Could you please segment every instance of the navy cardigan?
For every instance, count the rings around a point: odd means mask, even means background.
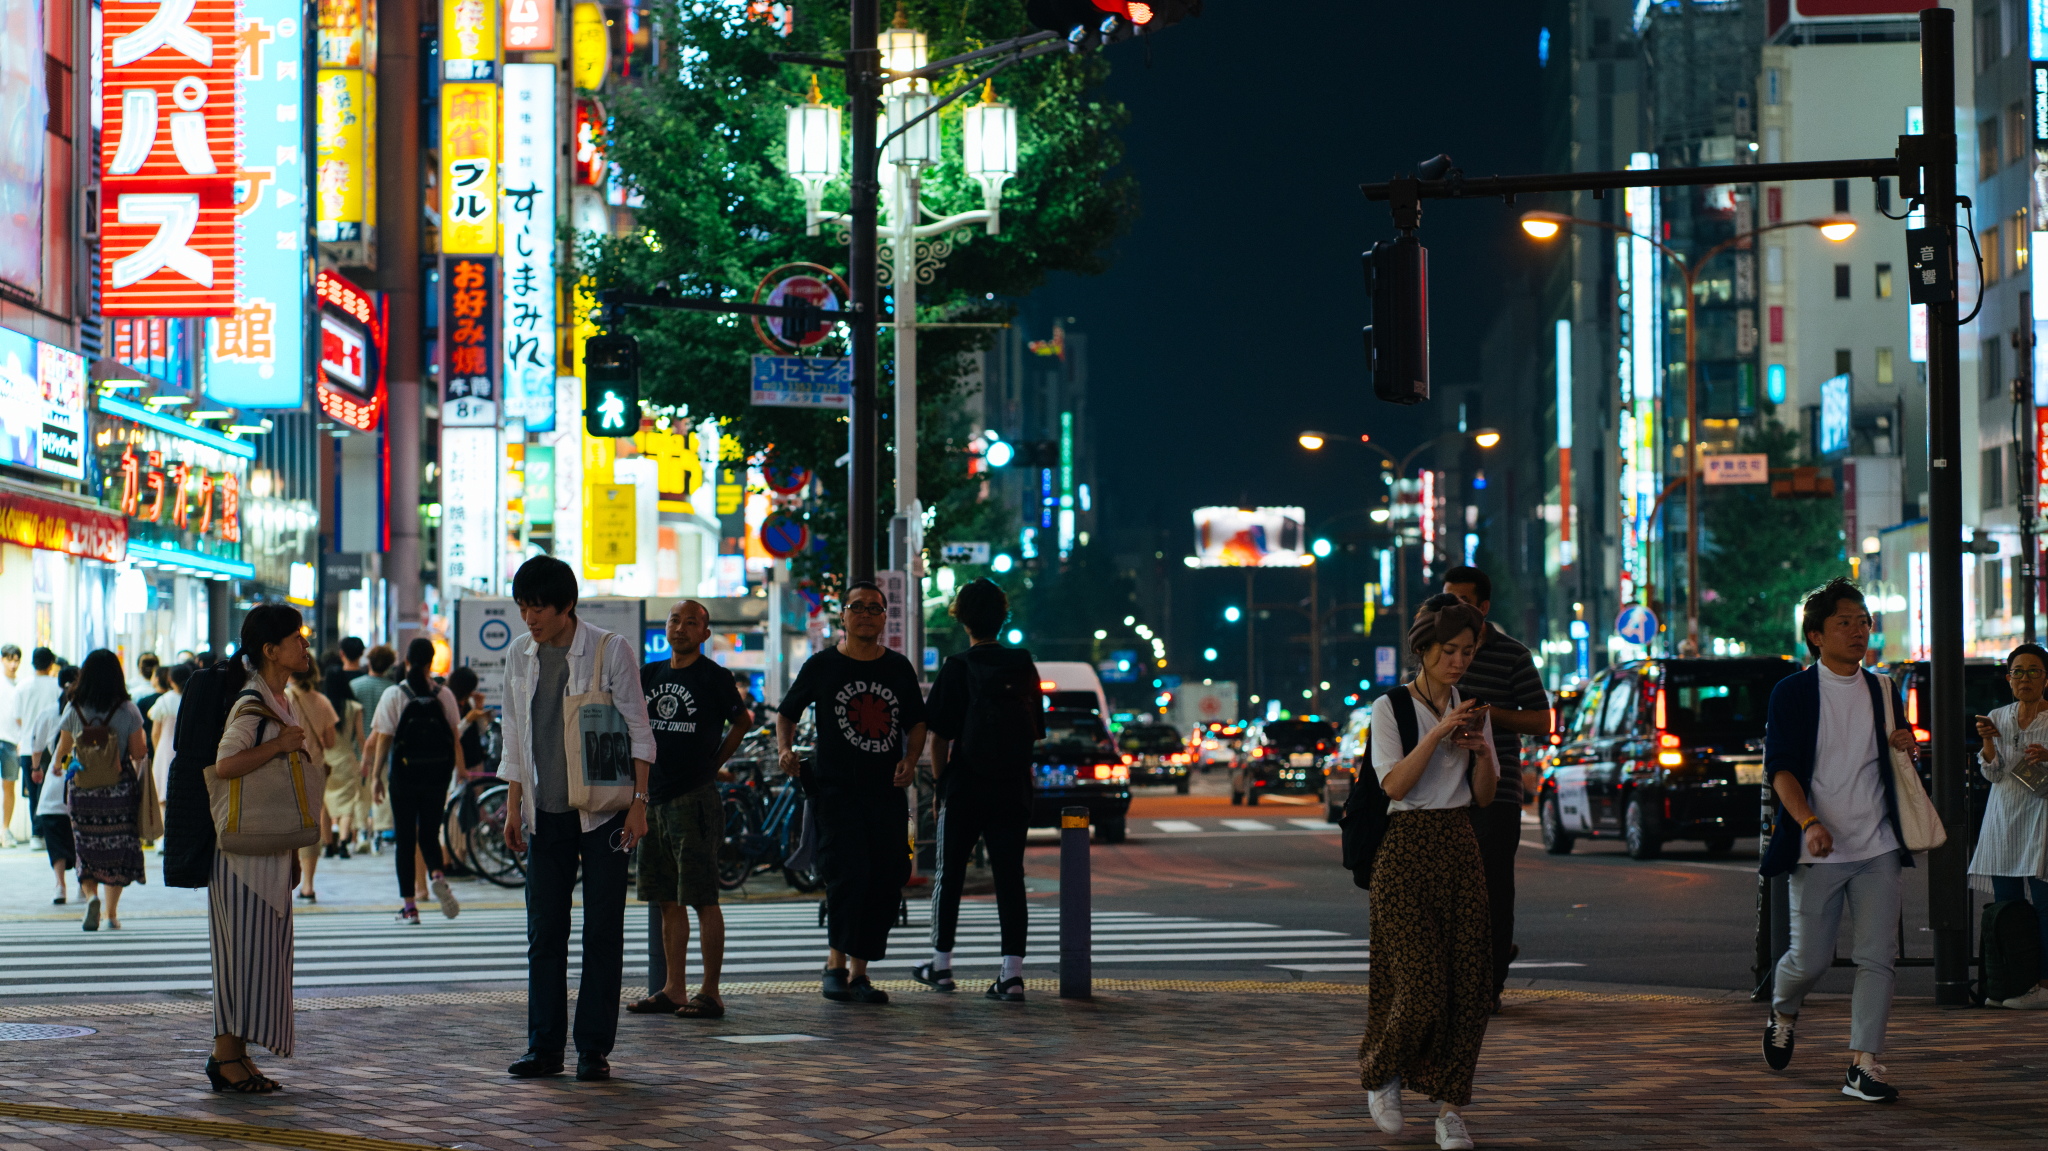
[[[1818,664],[1778,682],[1769,701],[1764,754],[1765,782],[1773,785],[1778,772],[1788,772],[1810,796],[1816,750],[1820,702]],[[1890,750],[1885,734],[1882,708],[1888,701],[1893,710],[1895,729],[1907,726],[1896,692],[1869,670],[1860,670],[1868,690],[1888,819],[1901,846],[1906,841],[1900,825]],[[1760,865],[1760,873],[1767,878],[1790,872],[1799,862],[1803,849],[1803,832],[1779,800],[1773,822],[1773,833]],[[1905,866],[1912,866],[1911,854],[1902,852]]]

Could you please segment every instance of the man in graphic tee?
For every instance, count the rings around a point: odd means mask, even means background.
[[[800,776],[812,799],[819,830],[817,865],[827,889],[829,956],[822,984],[824,998],[841,1002],[887,1003],[887,993],[872,986],[865,972],[869,963],[883,959],[909,868],[908,811],[903,788],[911,782],[926,739],[925,704],[917,675],[908,659],[879,643],[887,611],[885,595],[870,581],[856,581],[847,587],[840,642],[808,659],[780,705],[777,726],[782,770]],[[813,705],[817,708],[815,757],[806,768],[793,749],[798,719]]]
[[[638,1014],[670,1013],[687,1018],[721,1018],[725,1012],[719,990],[725,935],[717,883],[718,851],[724,837],[724,819],[717,779],[721,769],[751,727],[752,719],[729,672],[700,652],[712,629],[707,608],[695,600],[683,600],[673,605],[665,625],[672,657],[642,666],[641,681],[657,752],[650,776],[649,834],[639,847],[638,886],[641,900],[660,904],[666,986],[626,1008]],[[699,993],[689,997],[685,971],[690,931],[688,908],[695,908],[699,923],[703,978]]]

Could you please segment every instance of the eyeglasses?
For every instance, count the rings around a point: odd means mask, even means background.
[[[2038,668],[2032,669],[2025,669],[2015,668],[2008,671],[2008,678],[2016,680],[2023,680],[2039,678],[2048,676],[2048,672]]]
[[[866,603],[847,605],[844,610],[849,614],[858,614],[876,616],[886,614],[888,608],[884,605]]]

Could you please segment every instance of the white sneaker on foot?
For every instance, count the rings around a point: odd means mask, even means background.
[[[2003,1000],[2001,1006],[2006,1008],[2026,1010],[2035,1009],[2048,1009],[2048,989],[2037,985],[2021,995]]]
[[[1447,1151],[1471,1151],[1474,1145],[1460,1114],[1456,1112],[1446,1112],[1437,1117],[1435,1123],[1438,1147]]]
[[[1398,1134],[1402,1129],[1404,1121],[1400,1100],[1401,1080],[1396,1076],[1377,1089],[1368,1089],[1369,1110],[1378,1128],[1387,1134]]]
[[[445,877],[435,877],[430,884],[430,889],[437,899],[442,914],[449,919],[456,918],[460,911],[460,906]]]

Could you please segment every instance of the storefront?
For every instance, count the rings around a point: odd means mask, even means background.
[[[8,606],[0,615],[0,644],[14,643],[26,652],[43,645],[76,662],[91,648],[111,645],[108,605],[116,569],[126,557],[126,523],[120,518],[64,494],[0,478],[0,565],[0,602]]]

